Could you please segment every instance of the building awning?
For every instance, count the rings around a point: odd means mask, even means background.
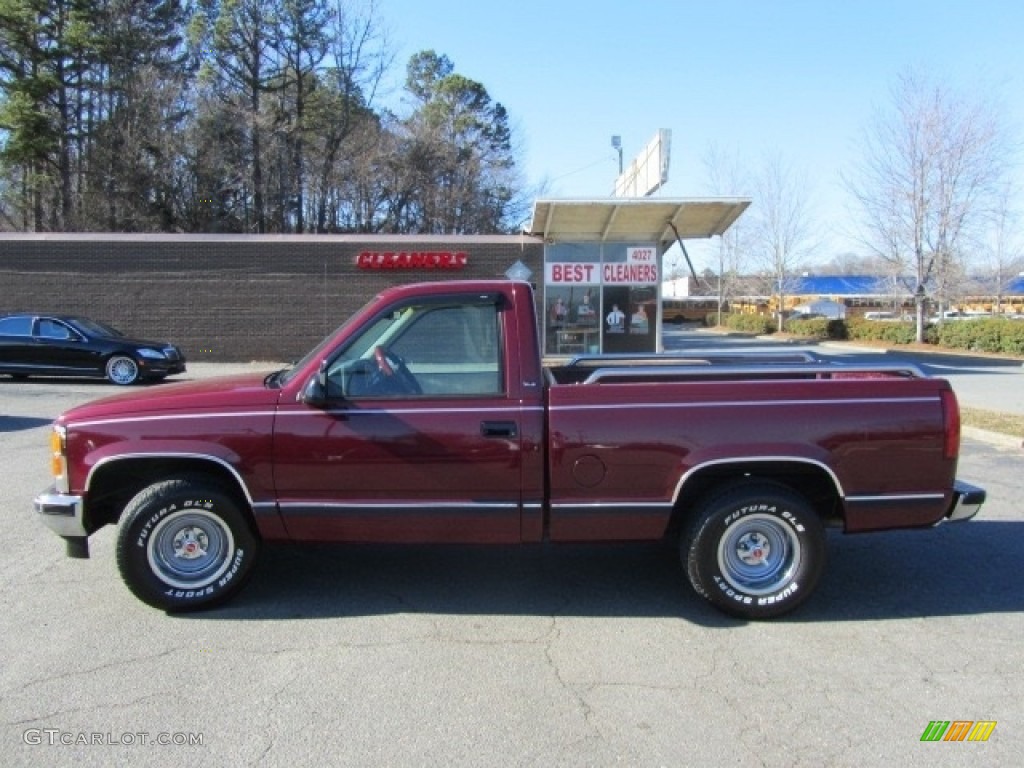
[[[543,237],[545,241],[564,242],[625,241],[671,243],[676,240],[676,230],[681,239],[707,238],[725,233],[750,204],[751,200],[740,198],[689,199],[643,198],[606,198],[602,199],[559,199],[537,200],[534,205],[533,217],[526,234]]]

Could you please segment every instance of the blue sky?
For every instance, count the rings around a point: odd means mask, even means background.
[[[509,3],[457,0],[378,0],[378,10],[397,54],[395,77],[400,82],[409,55],[428,48],[451,58],[458,73],[484,84],[492,98],[506,107],[522,147],[523,170],[530,185],[547,182],[545,197],[609,197],[619,164],[610,136],[621,135],[626,164],[660,128],[672,129],[671,179],[658,196],[693,197],[710,195],[703,160],[712,144],[755,165],[774,152],[806,176],[818,219],[825,234],[819,260],[855,247],[840,233],[848,205],[838,175],[858,162],[860,135],[876,108],[891,103],[889,90],[898,74],[911,66],[955,88],[994,94],[1006,108],[1008,121],[1021,137],[1024,124],[1024,3],[1007,0],[845,0],[713,0],[658,0],[570,2],[526,0]]]

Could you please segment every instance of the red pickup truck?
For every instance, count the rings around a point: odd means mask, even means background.
[[[753,619],[782,615],[809,598],[824,569],[827,525],[853,532],[928,526],[973,517],[986,497],[983,490],[955,480],[960,438],[958,405],[948,381],[927,377],[911,366],[845,366],[802,353],[580,358],[546,367],[541,359],[533,291],[529,285],[508,280],[416,284],[383,291],[296,365],[274,373],[165,385],[77,406],[56,419],[51,437],[54,486],[34,501],[42,520],[66,540],[70,557],[88,557],[88,536],[107,524],[119,524],[116,552],[119,569],[130,591],[148,604],[170,611],[213,606],[236,593],[250,574],[263,541],[507,543],[668,540],[676,544],[694,590],[726,613]]]

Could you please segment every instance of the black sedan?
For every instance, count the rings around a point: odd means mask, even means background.
[[[102,377],[117,385],[130,385],[142,380],[157,380],[186,370],[184,357],[177,347],[168,343],[129,339],[117,330],[99,322],[80,317],[57,315],[14,314],[0,317],[0,373],[22,378],[32,375],[46,376]]]

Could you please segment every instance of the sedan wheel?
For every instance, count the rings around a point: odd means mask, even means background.
[[[106,378],[111,382],[115,384],[124,386],[134,384],[139,378],[139,368],[136,362],[130,357],[121,355],[117,355],[109,359],[106,366]]]

